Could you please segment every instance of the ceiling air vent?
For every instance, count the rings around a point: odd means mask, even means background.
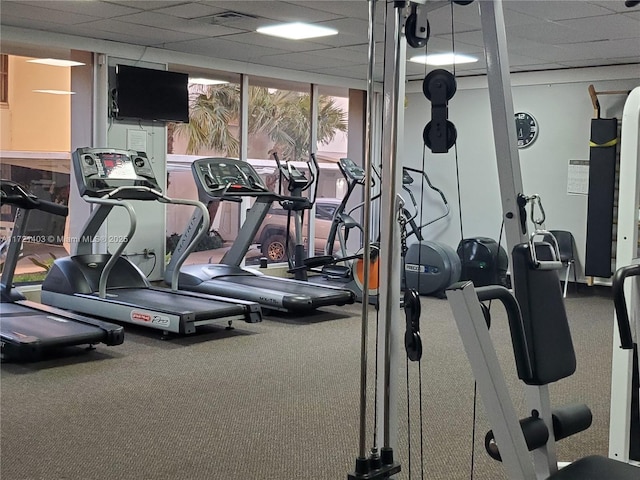
[[[252,15],[234,11],[226,11],[210,16],[211,23],[216,24],[222,24],[235,22],[245,20],[250,20],[258,18],[258,17]]]

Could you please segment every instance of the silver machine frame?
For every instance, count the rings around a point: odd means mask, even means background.
[[[557,464],[555,440],[550,430],[548,443],[530,453],[508,390],[473,284],[468,284],[462,288],[447,291],[448,298],[485,407],[486,412],[500,450],[505,470],[510,480],[539,480],[547,478],[558,470]],[[529,242],[527,230],[521,226],[517,197],[523,190],[515,128],[513,103],[502,0],[489,1],[479,0],[479,6],[486,58],[490,104],[506,241],[510,253],[517,244]],[[548,386],[525,386],[528,411],[537,411],[546,425],[553,425]]]
[[[640,194],[640,87],[636,87],[628,96],[623,110],[620,155],[616,262],[617,268],[638,262],[638,237]],[[632,463],[640,466],[640,459],[630,459],[632,392],[633,350],[621,349],[620,335],[617,326],[617,319],[614,312],[614,322],[609,439],[609,457],[620,461]],[[640,296],[637,288],[632,288],[631,282],[625,282],[625,296],[629,301],[628,309],[640,307]],[[636,331],[635,343],[639,342],[637,336],[640,332]]]

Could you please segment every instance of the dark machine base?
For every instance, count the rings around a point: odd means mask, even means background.
[[[382,448],[380,456],[374,454],[367,458],[360,457],[356,459],[356,467],[355,472],[348,474],[348,480],[382,480],[387,479],[401,471],[401,465],[393,460],[393,450],[389,448]]]

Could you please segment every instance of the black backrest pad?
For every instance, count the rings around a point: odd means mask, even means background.
[[[557,270],[538,270],[533,267],[528,244],[520,244],[515,247],[513,253],[513,279],[516,297],[521,309],[527,346],[532,365],[532,378],[523,378],[523,372],[518,372],[521,379],[529,385],[544,385],[569,376],[575,372],[576,360]]]

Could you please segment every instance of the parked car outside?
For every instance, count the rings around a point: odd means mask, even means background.
[[[269,262],[282,262],[287,261],[286,249],[287,241],[286,231],[287,227],[287,211],[281,208],[271,208],[255,237],[255,243],[259,244],[263,256],[267,258]],[[335,198],[317,198],[316,202],[314,255],[323,255],[329,234],[334,214],[342,200]],[[295,246],[294,219],[292,213],[288,245],[291,255]],[[309,215],[308,210],[305,214],[305,220],[303,226],[303,244],[308,247],[308,239],[306,234]],[[339,250],[338,242],[334,243],[334,252]]]

